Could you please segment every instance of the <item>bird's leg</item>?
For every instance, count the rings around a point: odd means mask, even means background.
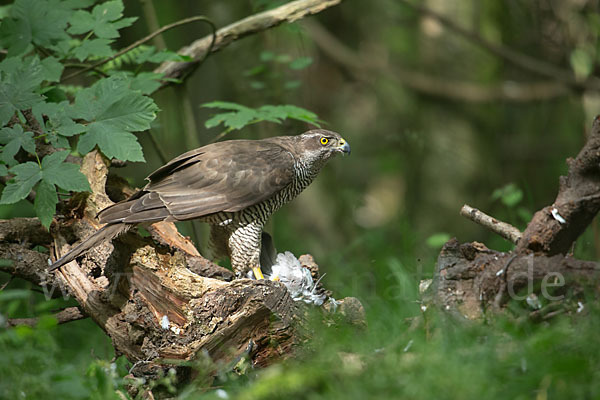
[[[232,267],[234,271],[243,273],[251,268],[256,279],[264,279],[260,266],[260,258],[262,225],[257,222],[251,222],[247,224],[238,226],[231,234],[228,240],[228,244],[231,260]]]
[[[264,279],[264,276],[261,270],[260,266],[256,266],[252,268],[255,278],[255,279],[259,280]]]

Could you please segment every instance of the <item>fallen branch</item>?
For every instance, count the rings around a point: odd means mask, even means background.
[[[198,64],[198,60],[202,60],[209,52],[217,52],[234,41],[244,37],[279,25],[285,22],[292,23],[306,16],[315,14],[340,3],[343,0],[296,0],[273,9],[250,16],[220,29],[216,33],[214,44],[211,48],[212,35],[197,40],[181,49],[177,53],[194,58],[193,62],[165,62],[153,71],[164,74],[166,79],[181,79],[192,71]],[[169,85],[166,81],[163,86]]]
[[[575,292],[597,281],[600,276],[600,263],[579,260],[561,255],[543,256],[498,252],[487,248],[480,243],[470,243],[460,244],[455,238],[446,243],[439,256],[430,293],[434,302],[444,309],[453,310],[470,319],[482,318],[487,309],[498,310],[509,300],[526,301],[527,297],[534,298],[538,297],[553,301],[563,300],[568,290]],[[531,305],[532,311],[539,308],[535,305]]]
[[[16,243],[22,243],[26,242],[32,245],[39,245],[49,243],[52,237],[48,231],[42,225],[38,218],[14,218],[9,220],[0,220],[0,243],[7,243],[11,242]]]
[[[521,237],[521,233],[518,229],[507,223],[498,220],[466,204],[460,210],[461,215],[468,218],[474,222],[479,224],[514,244],[518,243]]]

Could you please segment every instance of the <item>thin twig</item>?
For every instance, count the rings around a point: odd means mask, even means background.
[[[60,325],[61,324],[86,318],[88,317],[83,313],[79,307],[69,307],[60,311],[54,315]],[[6,320],[7,326],[12,327],[20,325],[35,326],[38,322],[40,318],[16,318]]]
[[[213,47],[216,36],[216,27],[206,16],[196,16],[184,19],[165,26],[141,39],[124,48],[112,56],[98,62],[64,77],[61,81],[61,83],[98,67],[121,56],[139,46],[151,40],[155,37],[169,30],[179,26],[194,22],[199,22],[199,21],[209,24],[212,30],[212,36],[213,38],[211,44],[209,45],[209,49]]]
[[[344,0],[296,0],[282,5],[276,8],[252,15],[219,29],[216,33],[216,39],[213,45],[209,46],[210,37],[203,37],[180,49],[177,54],[187,55],[195,59],[205,57],[209,53],[218,51],[235,41],[249,35],[266,30],[286,22],[292,23],[309,15],[316,14],[343,1]],[[164,74],[165,78],[180,79],[189,74],[196,66],[197,62],[183,62],[167,61],[153,71]],[[165,82],[165,86],[171,82]]]
[[[498,220],[466,204],[460,210],[461,215],[468,218],[474,222],[483,226],[514,244],[517,244],[521,237],[521,232],[513,226],[507,223]]]
[[[476,32],[470,31],[460,26],[448,18],[426,7],[415,4],[407,0],[398,0],[403,4],[414,10],[435,20],[456,33],[473,43],[495,55],[525,70],[541,75],[546,76],[575,88],[582,90],[600,90],[600,79],[595,77],[591,77],[584,81],[578,80],[571,71],[563,69],[552,64],[535,58],[529,55],[518,52],[508,47],[492,43],[486,40]]]
[[[0,286],[0,291],[3,291],[14,278],[14,277],[12,274],[7,281],[8,282],[6,282]]]

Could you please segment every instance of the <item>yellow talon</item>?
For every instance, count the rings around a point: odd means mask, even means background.
[[[264,280],[264,276],[259,266],[257,267],[252,268],[255,278],[255,279],[260,280]]]

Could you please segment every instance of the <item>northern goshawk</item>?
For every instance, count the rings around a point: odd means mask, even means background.
[[[309,185],[330,158],[337,153],[350,153],[350,146],[338,133],[320,129],[315,129],[296,136],[283,136],[257,140],[233,140],[213,143],[180,155],[148,176],[149,183],[130,197],[103,210],[98,215],[99,221],[106,225],[79,244],[49,267],[53,270],[73,260],[91,248],[124,232],[136,224],[197,219],[211,225],[211,243],[219,253],[230,257],[233,270],[239,277],[251,269],[258,280],[263,278],[259,263],[263,227],[273,213],[296,196]]]

